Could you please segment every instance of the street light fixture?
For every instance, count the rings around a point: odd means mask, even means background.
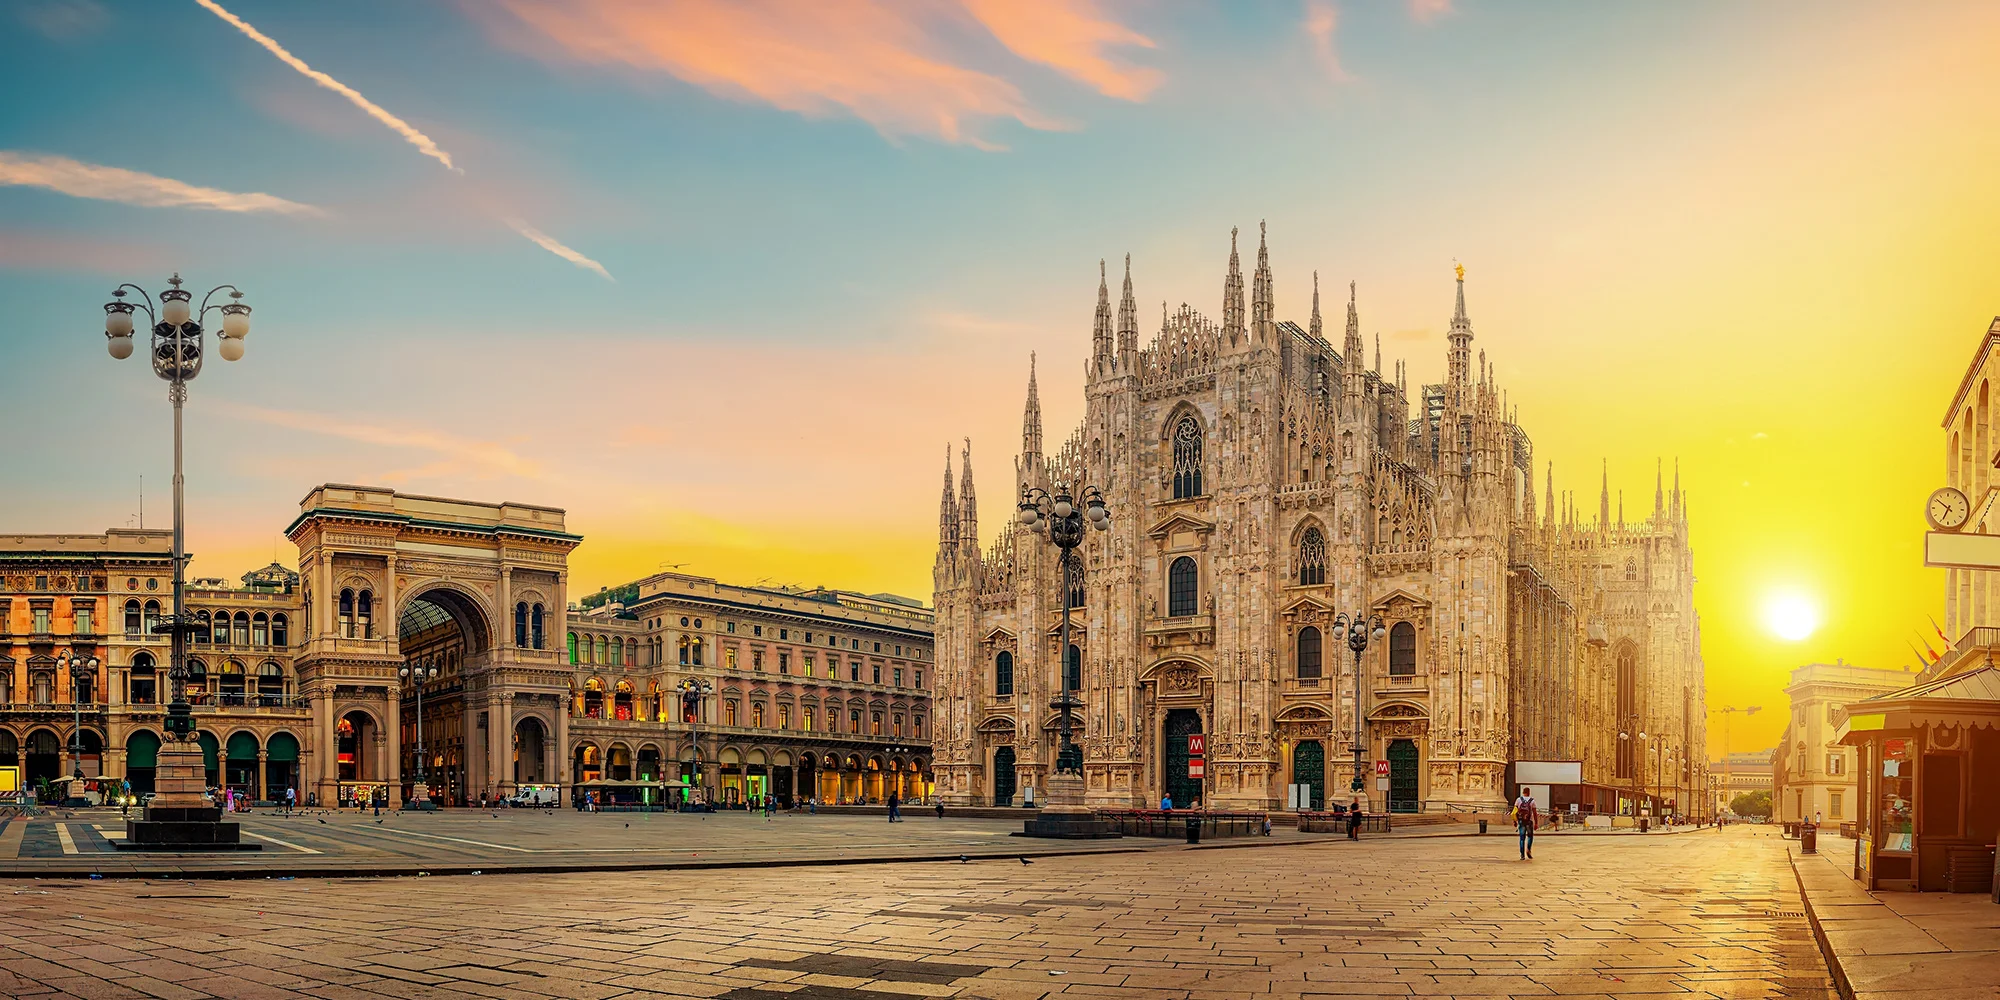
[[[1027,530],[1039,532],[1046,528],[1047,537],[1059,550],[1061,620],[1059,661],[1060,695],[1050,705],[1061,712],[1056,774],[1082,774],[1082,755],[1072,742],[1072,715],[1082,705],[1071,686],[1068,659],[1071,642],[1071,594],[1075,586],[1073,574],[1080,569],[1074,550],[1083,543],[1085,522],[1098,530],[1108,529],[1111,517],[1101,494],[1095,487],[1085,487],[1080,509],[1066,485],[1058,484],[1053,494],[1038,487],[1024,487],[1017,517]]]
[[[688,719],[692,757],[692,765],[689,784],[692,789],[704,791],[704,802],[706,797],[700,778],[700,753],[698,728],[703,699],[714,691],[713,685],[705,679],[689,677],[679,683],[684,716]]]
[[[168,397],[173,410],[174,469],[173,482],[173,614],[152,629],[155,633],[172,635],[169,669],[171,699],[163,726],[167,738],[158,756],[156,796],[140,821],[128,821],[128,836],[120,846],[131,849],[198,846],[209,849],[256,849],[262,845],[241,845],[237,825],[221,823],[220,812],[205,795],[205,760],[195,740],[195,723],[185,692],[187,637],[200,628],[185,608],[185,494],[183,468],[183,411],[188,383],[199,375],[204,358],[204,324],[212,310],[222,316],[216,349],[226,362],[240,360],[250,325],[251,308],[242,303],[242,292],[231,284],[218,285],[203,296],[198,310],[192,306],[192,295],[176,272],[159,296],[159,309],[155,310],[152,296],[135,284],[122,283],[103,306],[108,353],[123,361],[134,353],[135,313],[143,308],[149,321],[152,370],[170,386]],[[230,302],[211,305],[212,298],[227,289]],[[127,301],[128,290],[137,293],[140,301]]]
[[[416,702],[416,773],[411,802],[415,809],[428,812],[437,808],[431,798],[427,777],[428,754],[423,735],[422,701],[425,684],[441,675],[441,670],[433,663],[422,661],[409,661],[398,670],[399,677],[414,690]]]
[[[1351,616],[1344,612],[1337,615],[1332,624],[1335,632],[1346,631],[1346,643],[1354,654],[1355,670],[1354,711],[1355,715],[1354,746],[1354,773],[1351,783],[1351,792],[1364,793],[1367,745],[1366,732],[1366,714],[1363,704],[1363,655],[1372,640],[1381,640],[1385,634],[1382,618],[1357,611]],[[1383,811],[1387,812],[1387,799],[1385,795]]]
[[[1084,543],[1086,525],[1100,531],[1108,529],[1112,518],[1101,491],[1088,485],[1075,495],[1070,484],[1058,483],[1053,492],[1023,484],[1017,518],[1024,530],[1044,534],[1059,551],[1061,621],[1058,658],[1059,694],[1049,705],[1061,713],[1055,770],[1048,783],[1048,795],[1041,815],[1026,824],[1027,835],[1067,838],[1118,836],[1084,804],[1083,751],[1072,741],[1073,715],[1083,705],[1072,686],[1069,665],[1072,629],[1071,600],[1081,568],[1076,549]]]
[[[65,797],[66,802],[81,797],[85,777],[81,764],[81,738],[82,682],[85,676],[94,679],[100,662],[95,656],[84,656],[68,651],[56,659],[58,668],[67,671],[71,680],[73,705],[75,716],[73,725],[72,744],[73,777],[72,786]]]

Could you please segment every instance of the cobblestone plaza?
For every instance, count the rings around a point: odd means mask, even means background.
[[[734,1000],[1088,996],[1159,998],[1334,996],[1651,996],[1743,998],[1836,996],[1806,918],[1784,842],[1764,828],[1663,835],[1547,837],[1535,863],[1518,862],[1511,837],[1393,837],[1209,850],[1160,845],[1138,852],[923,863],[379,879],[15,880],[0,898],[0,995],[59,997],[725,997]]]

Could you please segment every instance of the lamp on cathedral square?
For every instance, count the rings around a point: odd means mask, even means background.
[[[120,284],[102,307],[108,354],[121,361],[134,354],[135,312],[145,310],[149,323],[152,373],[169,384],[169,401],[173,410],[173,613],[151,630],[172,637],[169,663],[170,701],[162,726],[167,737],[157,755],[154,799],[144,809],[143,819],[128,820],[127,836],[117,844],[121,850],[258,850],[262,845],[241,843],[238,824],[222,822],[220,809],[206,796],[206,758],[195,738],[196,725],[185,689],[188,636],[202,629],[185,608],[185,496],[183,470],[183,411],[188,383],[200,374],[206,348],[204,324],[212,311],[222,316],[215,348],[226,362],[242,358],[252,308],[242,303],[243,293],[231,284],[218,285],[205,294],[197,308],[177,272],[159,294],[157,311],[153,296],[135,284]],[[210,304],[216,295],[227,290],[228,303]],[[138,293],[139,301],[127,301],[128,292]]]
[[[1073,714],[1083,704],[1076,694],[1069,662],[1071,643],[1073,594],[1079,585],[1080,559],[1075,553],[1086,537],[1086,524],[1100,531],[1108,529],[1111,518],[1103,496],[1095,486],[1081,489],[1081,510],[1071,484],[1056,484],[1053,492],[1024,484],[1018,511],[1018,522],[1029,532],[1043,533],[1059,550],[1059,576],[1058,593],[1061,616],[1058,658],[1059,694],[1049,705],[1060,713],[1059,742],[1055,770],[1048,783],[1048,795],[1041,815],[1026,823],[1026,835],[1069,839],[1119,836],[1107,822],[1097,817],[1084,803],[1083,754],[1072,738]]]
[[[1355,692],[1354,775],[1351,782],[1351,791],[1361,793],[1365,787],[1367,742],[1365,726],[1366,714],[1363,704],[1363,671],[1362,658],[1371,641],[1380,641],[1385,635],[1384,624],[1379,615],[1372,616],[1357,610],[1351,615],[1344,612],[1336,615],[1332,626],[1336,632],[1347,631],[1347,643],[1355,658]]]
[[[441,670],[433,663],[422,661],[411,661],[398,669],[398,676],[414,690],[416,702],[416,770],[411,803],[419,810],[428,811],[437,808],[431,798],[427,778],[428,755],[423,736],[422,701],[425,684],[441,675]]]

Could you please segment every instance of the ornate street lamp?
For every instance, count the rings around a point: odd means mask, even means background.
[[[84,677],[94,678],[100,662],[97,657],[77,655],[73,652],[67,652],[57,658],[57,667],[67,671],[71,680],[73,708],[75,713],[72,738],[73,781],[65,799],[67,805],[70,800],[81,797],[85,777],[81,764],[81,738],[82,682]]]
[[[700,753],[698,727],[704,697],[714,692],[714,686],[706,679],[690,677],[682,680],[679,686],[684,713],[689,720],[689,727],[692,757],[692,765],[689,783],[691,788],[704,791],[704,802],[707,796],[701,784],[700,768]]]
[[[1358,794],[1364,793],[1367,748],[1366,727],[1366,714],[1363,703],[1363,655],[1372,640],[1381,640],[1385,634],[1382,619],[1357,610],[1351,616],[1344,612],[1337,615],[1332,623],[1335,633],[1345,630],[1347,644],[1354,655],[1355,671],[1354,710],[1355,714],[1354,749],[1354,773],[1351,783],[1351,791]],[[1385,795],[1383,811],[1387,812],[1387,799]]]
[[[195,738],[195,724],[185,690],[185,664],[188,636],[199,628],[184,606],[186,556],[184,523],[183,412],[188,383],[199,375],[205,355],[204,324],[212,310],[222,315],[216,350],[226,362],[242,358],[252,309],[242,303],[242,293],[233,285],[219,285],[204,295],[198,310],[192,307],[192,294],[175,273],[160,296],[157,313],[151,295],[137,285],[122,283],[103,307],[108,351],[114,359],[125,360],[134,353],[135,312],[144,309],[150,322],[150,360],[154,374],[170,385],[168,397],[173,410],[174,458],[173,493],[173,614],[152,631],[172,636],[169,669],[171,697],[163,727],[167,738],[158,756],[156,796],[141,820],[128,821],[128,834],[120,848],[147,849],[200,847],[207,849],[258,849],[261,845],[241,845],[237,825],[220,821],[220,810],[205,796],[205,761]],[[214,295],[227,289],[229,303],[210,305]],[[128,290],[139,294],[141,302],[126,301]]]
[[[1625,724],[1617,736],[1622,741],[1630,741],[1631,751],[1622,755],[1631,763],[1632,796],[1633,814],[1636,824],[1640,816],[1644,765],[1643,752],[1638,742],[1648,738],[1644,731],[1637,728],[1639,716],[1635,713],[1625,717]]]
[[[414,689],[416,705],[416,771],[411,803],[414,808],[423,811],[430,811],[437,808],[431,797],[427,779],[428,754],[423,735],[422,702],[425,684],[441,675],[441,670],[432,662],[412,661],[399,668],[398,675],[406,685]]]
[[[1084,541],[1086,525],[1101,531],[1109,528],[1112,518],[1101,493],[1094,485],[1082,488],[1080,504],[1069,484],[1057,484],[1054,492],[1024,484],[1018,510],[1018,522],[1029,532],[1044,533],[1059,552],[1060,645],[1058,654],[1059,694],[1049,705],[1061,713],[1055,772],[1049,781],[1047,803],[1040,817],[1026,823],[1027,835],[1066,838],[1089,838],[1118,836],[1084,804],[1083,751],[1072,742],[1073,715],[1082,704],[1071,683],[1069,656],[1072,632],[1071,599],[1081,571],[1080,558],[1075,551]]]

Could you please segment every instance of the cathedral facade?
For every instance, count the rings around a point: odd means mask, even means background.
[[[989,546],[980,545],[969,441],[956,488],[947,463],[935,570],[936,654],[934,761],[938,795],[952,803],[1010,803],[1038,795],[1054,765],[1063,668],[1083,705],[1077,723],[1090,803],[1111,808],[1198,801],[1212,808],[1268,809],[1346,801],[1358,770],[1372,810],[1504,809],[1519,761],[1581,772],[1553,803],[1587,812],[1692,811],[1706,776],[1702,671],[1684,495],[1658,482],[1650,516],[1627,523],[1605,483],[1594,522],[1553,491],[1552,471],[1538,493],[1531,440],[1509,412],[1482,351],[1475,355],[1461,268],[1448,332],[1446,381],[1411,391],[1402,367],[1383,372],[1378,338],[1368,367],[1352,284],[1341,346],[1323,335],[1317,286],[1307,326],[1275,318],[1268,248],[1261,238],[1247,301],[1233,232],[1219,324],[1183,304],[1142,347],[1129,261],[1115,316],[1107,282],[1100,278],[1081,426],[1047,448],[1031,364],[1021,449],[1002,506],[1010,516],[1023,488],[1098,487],[1114,514],[1110,530],[1084,532],[1079,586],[1060,592],[1057,548],[1010,517]],[[1368,646],[1356,654],[1335,618],[1368,620]],[[1058,648],[1063,601],[1074,618],[1069,650]]]

